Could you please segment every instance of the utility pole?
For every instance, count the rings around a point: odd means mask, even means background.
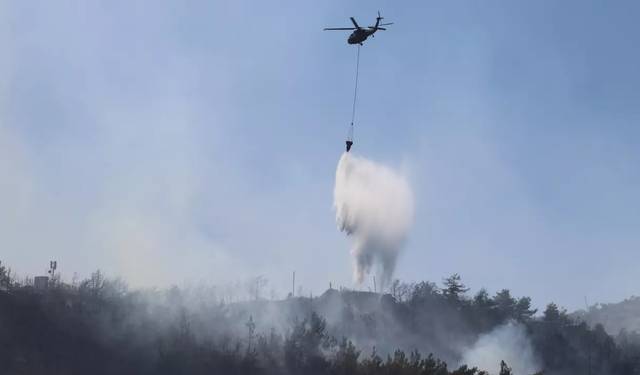
[[[377,293],[376,278],[374,274],[373,278],[374,284],[374,292]]]
[[[588,374],[590,375],[592,374],[591,367],[591,344],[592,340],[591,339],[592,337],[590,328],[587,326],[586,338],[587,342],[588,350]],[[588,313],[589,309],[589,305],[588,304],[586,295],[585,294],[585,299],[586,311],[585,316],[587,312]],[[586,318],[585,321],[586,323]]]
[[[293,271],[293,281],[292,294],[292,298],[295,298],[295,271]]]
[[[260,277],[258,277],[256,278],[255,295],[255,300],[257,301],[259,298],[260,280]]]

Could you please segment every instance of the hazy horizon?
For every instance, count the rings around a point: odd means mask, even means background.
[[[640,213],[639,130],[640,110],[634,100],[640,93],[640,50],[633,37],[640,28],[635,19],[640,4],[614,7],[571,0],[561,4],[548,0],[534,3],[501,3],[501,7],[467,3],[368,4],[261,2],[215,3],[196,0],[188,5],[161,1],[138,3],[7,2],[0,4],[0,38],[4,58],[0,63],[0,261],[24,276],[45,275],[50,260],[58,260],[58,270],[69,280],[75,271],[85,277],[98,268],[110,276],[120,275],[133,286],[206,282],[210,284],[265,275],[283,298],[290,291],[292,272],[296,271],[296,284],[318,296],[331,285],[353,288],[349,239],[338,230],[332,207],[336,171],[350,123],[357,47],[347,44],[348,31],[322,31],[326,27],[349,27],[351,15],[363,26],[373,25],[378,10],[391,25],[361,46],[359,88],[352,153],[405,172],[415,195],[413,224],[404,248],[399,252],[392,279],[437,282],[457,272],[473,294],[484,286],[492,294],[507,287],[513,296],[529,296],[538,310],[551,301],[572,311],[597,302],[617,302],[636,294]],[[367,275],[362,290],[373,289],[372,275]]]

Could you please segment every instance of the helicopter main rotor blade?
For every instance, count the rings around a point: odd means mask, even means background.
[[[360,29],[359,25],[356,22],[354,18],[355,17],[350,17],[351,20],[354,25],[357,29]]]
[[[378,25],[380,26],[392,25],[394,23],[387,23],[383,24]]]
[[[355,28],[326,28],[323,30],[355,30]]]

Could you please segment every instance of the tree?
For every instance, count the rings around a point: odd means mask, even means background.
[[[0,290],[6,290],[10,287],[8,286],[9,280],[7,270],[0,262]]]
[[[365,358],[360,364],[359,367],[360,373],[367,374],[381,374],[384,366],[384,363],[382,359],[378,354],[375,346],[373,346],[372,352],[369,358]]]
[[[504,361],[503,359],[500,364],[500,370],[499,375],[512,375],[512,369],[509,367],[507,365]]]
[[[438,298],[440,295],[436,283],[423,281],[414,285],[413,290],[411,296],[411,302],[415,304],[417,302],[426,301],[426,300]]]
[[[77,281],[79,278],[79,274],[76,272],[73,273],[72,279],[71,288],[74,289],[77,287]]]
[[[250,316],[246,324],[248,332],[247,342],[244,361],[243,363],[244,373],[250,373],[254,372],[257,368],[258,356],[259,354],[256,347],[255,343],[256,339],[255,330],[256,326],[252,316]]]
[[[442,292],[444,297],[448,300],[453,301],[459,301],[464,294],[470,290],[461,282],[461,277],[457,273],[445,279],[444,279],[443,283],[445,287]]]
[[[261,299],[262,294],[262,290],[268,283],[268,279],[264,275],[260,275],[253,278],[248,281],[247,285],[247,289],[249,294],[253,300],[257,300]]]
[[[91,273],[90,278],[83,280],[79,288],[81,293],[87,294],[96,299],[101,299],[103,296],[103,291],[106,281],[104,276],[100,270],[98,270]]]
[[[351,341],[348,341],[344,336],[338,348],[333,365],[333,371],[338,374],[356,374],[358,370],[358,359],[361,353],[361,351],[356,348]]]
[[[498,309],[501,321],[511,318],[515,317],[516,309],[516,301],[511,295],[509,289],[503,289],[494,296],[494,301]]]
[[[568,323],[569,318],[566,309],[559,309],[557,305],[553,302],[547,304],[545,311],[543,313],[543,321],[551,323],[564,324]]]
[[[399,301],[401,300],[400,293],[400,287],[401,283],[399,279],[394,279],[391,283],[389,287],[389,292],[393,298]]]
[[[515,308],[515,315],[516,319],[522,322],[532,319],[538,310],[539,309],[531,309],[531,297],[522,297],[518,299]]]
[[[501,322],[497,308],[497,303],[490,297],[488,292],[485,288],[481,288],[475,295],[472,300],[472,308],[473,318],[480,332],[484,332],[489,330]]]

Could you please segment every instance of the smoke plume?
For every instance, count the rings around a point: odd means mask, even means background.
[[[369,273],[373,264],[377,263],[380,267],[380,289],[382,290],[390,281],[394,271],[398,254],[403,245],[413,220],[413,194],[408,182],[403,176],[389,168],[345,152],[338,163],[334,192],[334,206],[339,229],[352,237],[351,253],[354,270],[353,281],[361,284],[365,275]]]
[[[471,348],[467,348],[459,365],[466,364],[471,367],[476,366],[478,369],[487,371],[492,374],[498,374],[500,371],[500,362],[503,361],[512,369],[515,375],[529,375],[535,373],[541,369],[540,363],[535,353],[524,326],[521,324],[510,322],[498,327],[489,333],[480,336]]]

